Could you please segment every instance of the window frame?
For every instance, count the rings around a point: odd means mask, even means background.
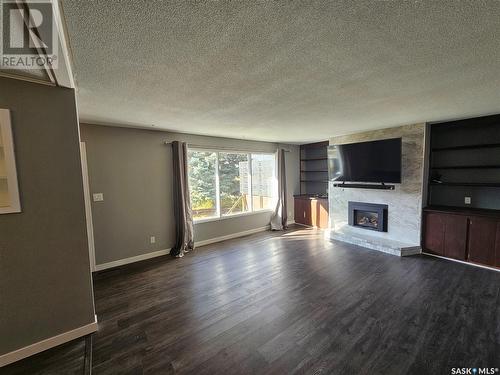
[[[254,210],[253,206],[252,167],[252,155],[272,155],[274,158],[274,163],[273,178],[275,182],[277,178],[277,160],[275,152],[243,151],[211,148],[193,147],[188,147],[188,151],[199,152],[207,152],[216,154],[216,161],[215,165],[216,177],[216,216],[201,218],[193,218],[194,224],[217,221],[221,220],[252,215],[268,212],[273,212],[274,208],[267,208]],[[220,178],[219,157],[221,153],[232,154],[243,154],[247,156],[248,164],[248,193],[250,198],[248,203],[249,207],[249,211],[223,215],[221,214],[220,199]],[[277,185],[273,187],[275,195],[272,200],[274,201],[278,198]]]

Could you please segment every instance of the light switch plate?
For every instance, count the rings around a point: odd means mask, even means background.
[[[471,204],[471,197],[465,197],[464,199],[464,203],[467,204]]]
[[[93,201],[95,202],[99,202],[104,200],[103,195],[103,193],[94,193],[93,196]]]
[[[156,243],[156,239],[155,236],[150,236],[150,243],[152,244]]]

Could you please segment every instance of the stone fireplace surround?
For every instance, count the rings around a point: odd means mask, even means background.
[[[336,137],[330,139],[330,144],[343,144],[400,137],[402,138],[402,184],[395,184],[395,190],[384,190],[349,188],[334,187],[334,181],[329,184],[330,239],[333,239],[400,256],[417,254],[421,252],[420,244],[421,228],[421,213],[423,190],[424,144],[425,124],[415,124]],[[348,207],[349,201],[381,204],[386,205],[390,214],[386,232],[370,230],[349,225],[349,212]]]

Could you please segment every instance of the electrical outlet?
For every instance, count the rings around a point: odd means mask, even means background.
[[[104,200],[103,195],[103,193],[94,193],[93,196],[93,201],[95,202],[99,202]]]
[[[150,243],[152,244],[156,243],[156,239],[155,236],[150,236]]]
[[[466,204],[471,204],[471,197],[465,197],[464,202]]]

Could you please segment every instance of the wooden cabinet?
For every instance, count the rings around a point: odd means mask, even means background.
[[[495,265],[495,255],[496,241],[497,228],[498,224],[497,220],[486,218],[474,217],[470,219],[469,228],[469,261],[491,265]]]
[[[466,216],[458,215],[445,215],[445,222],[444,245],[444,256],[461,260],[466,260],[467,232],[468,219]]]
[[[324,198],[319,198],[307,196],[296,196],[294,200],[294,221],[299,224],[321,228],[328,228],[328,199]]]
[[[500,222],[498,223],[497,224],[496,234],[495,249],[495,265],[496,267],[500,267]]]
[[[424,244],[424,248],[431,253],[456,259],[466,260],[467,230],[467,216],[437,213],[426,213],[425,217]]]
[[[424,227],[425,225],[424,233],[425,231],[424,242],[424,248],[428,251],[435,254],[444,256],[444,242],[445,226],[444,215],[440,214],[432,213],[427,213],[425,216]]]
[[[311,202],[311,220],[312,226],[320,228],[328,228],[328,199],[312,199]]]
[[[500,213],[489,211],[469,210],[449,210],[453,212],[449,212],[429,209],[424,210],[424,230],[422,243],[425,251],[435,254],[447,257],[486,265],[500,267]]]
[[[312,225],[311,218],[310,201],[307,199],[294,198],[294,219],[296,223],[306,225]]]

